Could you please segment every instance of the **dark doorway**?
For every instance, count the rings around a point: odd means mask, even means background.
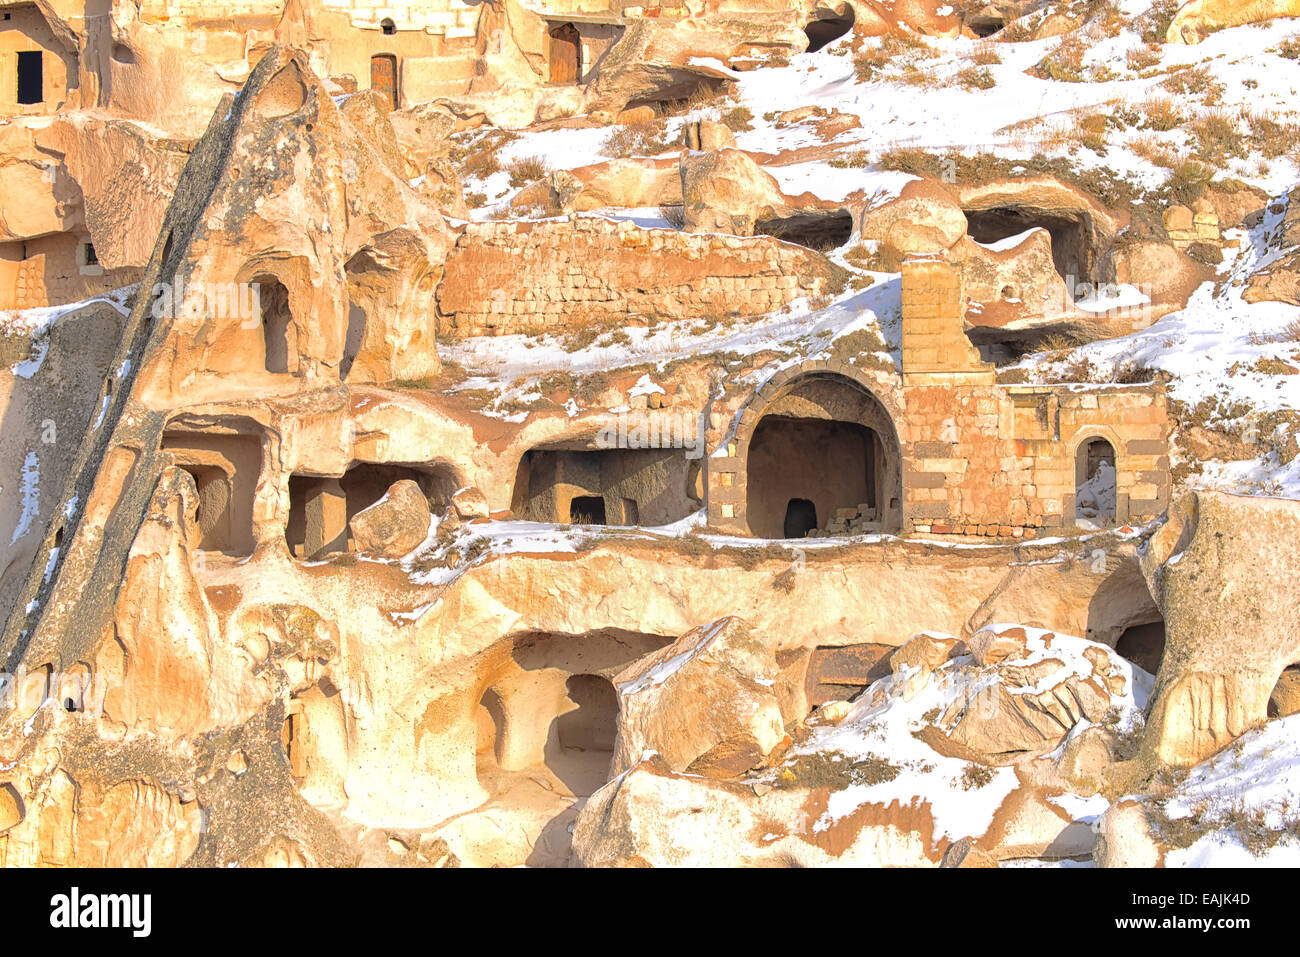
[[[810,531],[818,528],[817,512],[814,503],[806,499],[796,498],[789,501],[784,521],[784,528],[783,537],[788,538],[805,538]]]
[[[17,56],[17,93],[16,100],[18,104],[35,104],[43,101],[43,51],[18,51]]]
[[[992,36],[1003,29],[1005,22],[1002,17],[994,16],[974,16],[967,19],[966,23],[977,38],[986,38]]]
[[[607,524],[604,498],[595,496],[579,496],[572,499],[570,506],[570,524],[603,525]]]
[[[845,35],[852,29],[855,21],[855,16],[851,8],[843,16],[823,18],[811,21],[805,28],[805,32],[809,39],[809,43],[806,52],[817,52],[836,40]]]
[[[1115,647],[1116,652],[1137,666],[1154,675],[1159,669],[1164,651],[1166,638],[1164,621],[1133,626],[1125,630],[1118,640]]]
[[[761,419],[753,434],[749,450],[748,517],[751,533],[760,538],[801,537],[818,525],[817,516],[833,517],[837,510],[865,505],[878,509],[878,482],[883,453],[878,435],[872,430],[853,422],[768,415]]]
[[[371,88],[381,93],[388,101],[394,110],[399,109],[397,81],[397,59],[395,55],[389,54],[380,54],[371,57]]]
[[[549,32],[550,40],[550,83],[578,83],[582,73],[582,51],[580,35],[573,24],[567,23],[552,28]]]
[[[277,280],[268,276],[259,276],[254,281],[258,290],[258,301],[261,310],[265,352],[265,370],[274,373],[296,372],[296,341],[291,342],[293,330],[287,289]]]
[[[1086,441],[1079,446],[1076,455],[1076,486],[1075,509],[1076,519],[1087,519],[1102,525],[1114,524],[1116,516],[1117,485],[1116,478],[1116,462],[1114,449],[1110,442],[1099,438]]]

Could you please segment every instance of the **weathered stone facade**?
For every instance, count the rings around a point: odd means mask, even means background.
[[[1114,520],[1119,523],[1153,521],[1167,506],[1169,493],[1168,450],[1169,422],[1164,387],[1158,383],[1133,385],[998,385],[962,332],[964,301],[960,264],[932,258],[907,261],[903,273],[902,376],[867,370],[840,360],[811,360],[778,372],[754,393],[739,413],[733,435],[708,459],[709,525],[723,532],[750,534],[749,443],[760,420],[774,411],[784,416],[783,399],[813,380],[829,378],[871,395],[888,414],[897,435],[897,461],[885,466],[885,475],[901,473],[900,515],[902,532],[1028,539],[1075,524],[1077,517],[1076,493],[1083,478],[1080,462],[1090,442],[1108,442],[1116,476]],[[890,483],[882,479],[879,506],[883,531],[890,531]],[[867,421],[878,433],[890,431]]]
[[[472,224],[461,233],[449,255],[444,278],[437,291],[441,335],[454,337],[565,332],[596,324],[727,316],[744,317],[765,314],[801,297],[825,294],[835,268],[819,254],[766,237],[742,238],[713,235],[690,235],[663,229],[643,229],[629,222],[573,218],[563,221]]]

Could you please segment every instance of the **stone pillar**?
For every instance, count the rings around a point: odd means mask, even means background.
[[[965,302],[962,263],[948,260],[943,254],[910,257],[902,264],[902,364],[904,385],[994,384],[995,378],[994,366],[981,361],[978,351],[965,335]]]
[[[307,559],[316,559],[326,554],[347,551],[347,519],[346,498],[338,478],[320,480],[308,491],[305,503],[305,516],[306,528],[305,551]]]

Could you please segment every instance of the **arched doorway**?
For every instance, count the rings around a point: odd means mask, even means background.
[[[893,422],[878,399],[855,381],[841,375],[813,373],[795,380],[767,405],[750,436],[746,456],[746,518],[751,535],[763,538],[795,538],[816,535],[891,533],[901,529],[901,457]]]
[[[1076,452],[1076,480],[1075,513],[1077,522],[1092,524],[1096,527],[1105,527],[1114,524],[1116,517],[1116,460],[1114,448],[1108,440],[1093,437],[1080,444]]]
[[[549,31],[549,78],[551,83],[579,83],[583,70],[581,38],[577,29],[571,22],[552,27]]]
[[[809,22],[804,31],[808,37],[809,41],[806,52],[817,52],[849,32],[854,27],[855,17],[854,10],[846,5],[846,11],[843,15],[822,17]]]
[[[297,330],[294,324],[287,288],[274,277],[269,275],[258,275],[252,281],[257,291],[257,302],[261,311],[261,320],[264,348],[264,367],[267,372],[282,374],[296,374],[298,365]]]

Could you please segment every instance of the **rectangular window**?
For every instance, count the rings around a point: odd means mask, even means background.
[[[43,51],[36,51],[18,51],[17,56],[17,95],[16,99],[18,104],[35,104],[44,101],[43,84]]]

